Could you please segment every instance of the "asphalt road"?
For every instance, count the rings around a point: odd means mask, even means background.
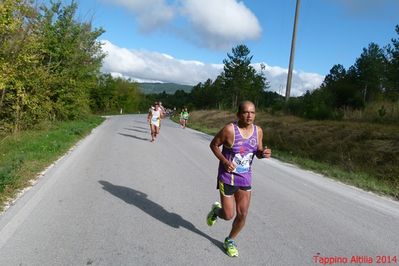
[[[252,200],[246,226],[237,239],[240,254],[239,258],[230,258],[224,254],[221,244],[231,228],[231,221],[218,221],[212,228],[206,225],[205,217],[212,203],[219,198],[216,183],[217,161],[209,148],[211,136],[189,129],[183,129],[166,118],[162,123],[161,133],[156,143],[150,143],[149,129],[144,115],[123,115],[109,118],[52,167],[0,217],[0,265],[234,265],[320,265],[332,263],[336,265],[358,265],[362,259],[364,265],[399,265],[399,206],[397,202],[338,183],[322,176],[272,159],[255,160],[253,165],[254,177]]]

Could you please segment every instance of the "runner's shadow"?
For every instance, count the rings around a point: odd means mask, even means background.
[[[133,135],[121,133],[117,133],[120,135],[133,138],[145,141],[150,141],[150,139],[146,138],[144,138]]]
[[[138,132],[143,133],[149,133],[149,131],[147,130],[143,130],[128,128],[123,128],[126,130]]]
[[[187,229],[207,239],[224,252],[223,243],[209,236],[198,229],[190,222],[184,219],[179,215],[175,213],[169,212],[160,205],[150,200],[146,194],[128,187],[114,185],[104,180],[101,180],[98,182],[102,185],[104,190],[121,199],[127,203],[135,206],[143,211],[149,215],[166,224],[174,228],[182,227]]]
[[[131,126],[134,128],[142,129],[147,130],[149,129],[149,125],[147,123],[147,127],[135,126]]]
[[[136,120],[134,121],[133,122],[141,124],[149,124],[146,122]]]

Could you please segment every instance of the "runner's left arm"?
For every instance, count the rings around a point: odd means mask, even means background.
[[[257,125],[258,137],[258,149],[256,155],[258,159],[266,158],[270,158],[271,156],[271,149],[267,148],[268,147],[263,147],[263,130],[259,127]]]

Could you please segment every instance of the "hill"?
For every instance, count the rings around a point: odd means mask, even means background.
[[[192,86],[179,84],[173,83],[138,83],[139,86],[141,91],[145,94],[151,94],[153,93],[158,94],[163,92],[164,91],[168,94],[173,94],[178,90],[182,90],[188,93],[192,90]]]

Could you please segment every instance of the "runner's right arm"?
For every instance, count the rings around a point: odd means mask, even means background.
[[[220,130],[210,143],[210,147],[212,151],[219,160],[223,164],[225,168],[228,172],[232,172],[236,167],[236,165],[232,162],[226,159],[225,157],[222,153],[219,147],[222,145],[226,145],[231,146],[232,141],[234,137],[234,131],[232,124],[228,124]]]
[[[147,122],[150,123],[152,117],[152,113],[151,110],[150,110],[147,117]]]

